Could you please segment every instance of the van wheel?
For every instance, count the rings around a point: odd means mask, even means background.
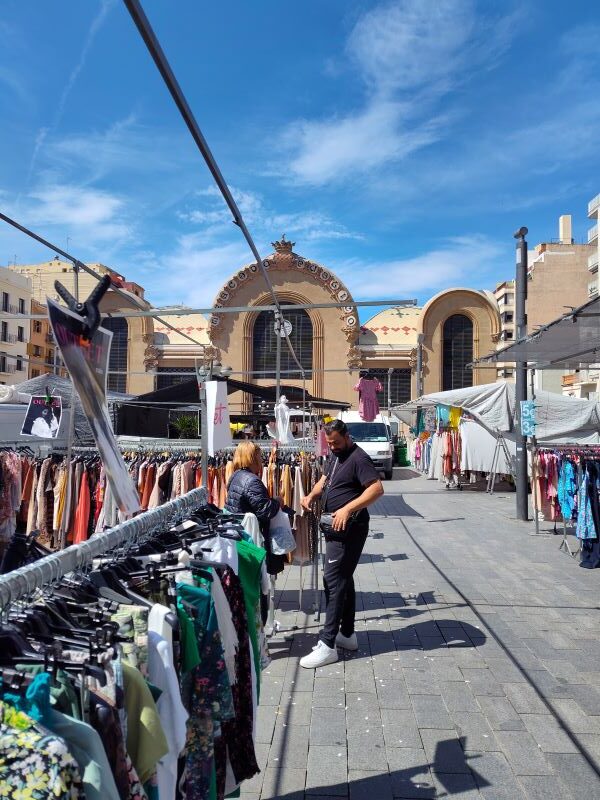
[[[384,476],[386,480],[392,480],[393,474],[393,469],[389,470],[388,472],[388,470],[384,471]]]

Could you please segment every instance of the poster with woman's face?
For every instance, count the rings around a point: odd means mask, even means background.
[[[21,431],[21,435],[47,439],[52,439],[56,438],[59,430],[62,414],[62,397],[32,396],[30,400]]]

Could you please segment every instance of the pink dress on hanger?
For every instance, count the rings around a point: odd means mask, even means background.
[[[381,383],[376,379],[361,378],[354,388],[354,390],[359,392],[359,414],[362,420],[369,422],[374,420],[379,413],[380,409],[377,397],[377,392],[384,391]]]

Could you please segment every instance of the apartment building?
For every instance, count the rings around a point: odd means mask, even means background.
[[[515,337],[515,280],[508,280],[497,285],[494,291],[494,295],[498,304],[500,316],[500,336],[497,345],[497,349],[501,349],[511,343]],[[497,380],[503,380],[514,381],[514,364],[510,363],[502,363],[497,365]]]
[[[562,376],[562,384],[563,394],[571,396],[596,400],[600,399],[600,365],[593,365],[589,368],[570,372]],[[598,220],[600,215],[600,193],[588,203],[588,218],[595,223],[588,229],[587,240],[590,250],[587,263],[589,275],[588,282],[588,295],[590,299],[598,296],[598,275],[599,253]]]
[[[50,323],[46,316],[44,320],[31,319],[30,335],[27,350],[29,361],[28,377],[33,378],[45,374],[63,374],[65,370],[60,370],[61,361],[59,352],[54,339]],[[31,305],[31,315],[47,315],[47,306],[32,298]]]
[[[0,267],[0,384],[7,385],[19,384],[28,378],[27,365],[27,348],[30,332],[30,321],[28,317],[30,313],[32,293],[30,281],[24,276],[19,275],[4,267]]]

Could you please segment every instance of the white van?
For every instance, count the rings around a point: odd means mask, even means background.
[[[364,422],[357,411],[341,411],[338,415],[347,425],[350,434],[354,442],[364,450],[369,455],[377,469],[383,472],[386,480],[391,480],[393,473],[393,437],[389,419],[380,414],[371,422]]]

